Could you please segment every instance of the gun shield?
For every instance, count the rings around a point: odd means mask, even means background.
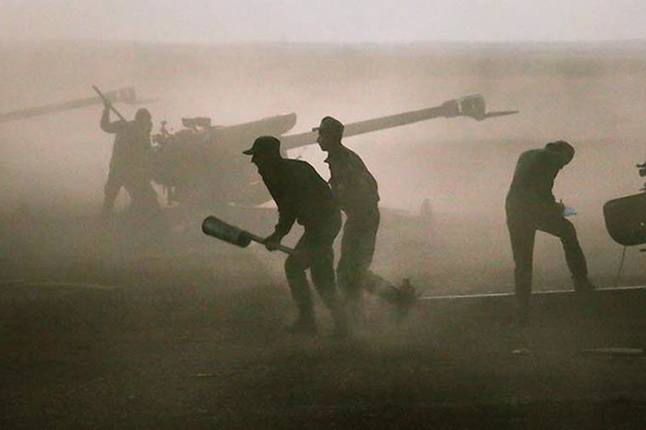
[[[613,239],[620,244],[626,246],[640,245],[646,243],[646,192],[612,200],[606,203],[603,208],[605,221],[608,232]]]

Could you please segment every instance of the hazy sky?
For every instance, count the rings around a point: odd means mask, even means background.
[[[214,43],[248,41],[378,42],[398,42],[444,40],[502,41],[511,40],[597,40],[646,38],[646,0],[348,0],[197,0],[182,2],[175,0],[0,0],[0,39],[98,39]]]

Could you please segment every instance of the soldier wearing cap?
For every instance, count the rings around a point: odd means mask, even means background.
[[[343,310],[336,293],[334,269],[334,253],[332,245],[341,227],[341,216],[327,183],[318,174],[312,166],[303,161],[283,158],[280,153],[280,140],[271,136],[263,136],[255,139],[252,148],[242,153],[252,156],[251,162],[255,164],[268,190],[278,207],[279,219],[273,233],[266,238],[265,245],[269,250],[275,250],[284,236],[288,234],[295,221],[304,226],[304,233],[295,247],[295,253],[286,258],[285,271],[292,296],[298,307],[299,313],[298,318],[288,329],[291,333],[313,334],[317,331],[311,294],[305,270],[309,268],[314,285],[323,301],[330,311],[335,322],[335,335],[347,335],[347,325]]]
[[[515,265],[515,292],[517,300],[517,316],[520,323],[527,322],[529,314],[529,301],[531,290],[533,253],[536,231],[542,231],[557,237],[561,240],[565,254],[566,261],[577,292],[586,292],[595,288],[589,280],[586,260],[578,240],[575,227],[564,215],[564,204],[557,203],[552,191],[554,181],[559,171],[573,159],[576,150],[566,141],[550,142],[542,149],[529,150],[520,155],[506,200],[506,215]]]
[[[103,216],[111,214],[116,199],[121,188],[124,187],[132,200],[131,208],[138,213],[159,209],[157,195],[150,182],[151,178],[149,167],[151,145],[150,144],[150,135],[152,128],[151,116],[148,110],[144,108],[137,110],[134,121],[110,121],[110,102],[106,100],[100,124],[102,130],[115,136],[107,181],[104,188]]]
[[[399,289],[392,287],[384,287],[384,280],[369,270],[375,250],[377,232],[380,221],[378,184],[359,156],[354,152],[342,144],[344,126],[339,120],[327,115],[321,121],[319,127],[312,129],[319,132],[317,142],[322,150],[329,154],[325,161],[329,166],[331,175],[329,182],[336,200],[346,216],[341,247],[341,256],[337,268],[337,279],[353,317],[356,321],[361,318],[361,296],[363,290],[377,294],[383,299],[399,307],[406,308],[412,303],[415,293],[410,286],[406,289]]]

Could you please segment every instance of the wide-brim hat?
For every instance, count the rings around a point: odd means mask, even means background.
[[[335,118],[331,116],[325,116],[321,121],[319,126],[312,128],[312,131],[317,132],[328,132],[337,134],[342,135],[344,130],[344,125],[340,121]]]

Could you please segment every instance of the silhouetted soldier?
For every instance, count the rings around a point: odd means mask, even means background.
[[[559,141],[546,144],[544,149],[526,151],[519,157],[511,186],[507,195],[506,204],[507,221],[515,264],[515,291],[517,299],[519,323],[527,322],[529,307],[529,299],[531,292],[533,254],[536,229],[558,237],[562,242],[568,267],[572,275],[575,290],[579,292],[591,291],[594,287],[589,280],[586,260],[579,243],[574,225],[564,217],[564,205],[556,202],[552,192],[555,178],[559,171],[572,160],[576,150],[566,141]]]
[[[104,190],[103,215],[111,214],[116,199],[120,189],[124,186],[132,201],[131,206],[135,213],[145,212],[159,208],[156,193],[150,183],[150,135],[152,128],[151,116],[147,109],[142,108],[136,112],[134,121],[120,121],[110,122],[110,103],[105,101],[100,126],[103,131],[116,135],[114,142],[108,177]]]
[[[375,293],[388,302],[404,309],[412,304],[416,296],[410,284],[406,283],[406,289],[395,289],[381,278],[369,270],[375,251],[376,239],[380,221],[378,184],[360,157],[341,143],[344,129],[343,123],[332,117],[326,116],[321,121],[319,127],[312,129],[319,132],[317,141],[321,149],[329,154],[325,161],[329,166],[331,175],[329,183],[336,200],[346,215],[341,248],[341,256],[337,268],[337,278],[353,316],[357,321],[361,316],[361,296],[363,290]]]
[[[341,215],[328,186],[311,165],[303,161],[282,158],[280,151],[280,140],[271,136],[261,136],[254,141],[252,148],[242,153],[252,156],[251,162],[255,164],[278,208],[279,219],[274,232],[266,238],[266,248],[274,251],[284,236],[288,234],[295,222],[301,224],[305,231],[295,247],[295,253],[286,258],[285,271],[292,296],[298,306],[299,314],[297,319],[288,329],[291,333],[313,334],[317,331],[309,284],[305,272],[309,267],[314,285],[323,301],[330,311],[335,322],[335,335],[347,335],[347,325],[343,310],[336,293],[334,269],[334,253],[332,245],[341,227]]]

